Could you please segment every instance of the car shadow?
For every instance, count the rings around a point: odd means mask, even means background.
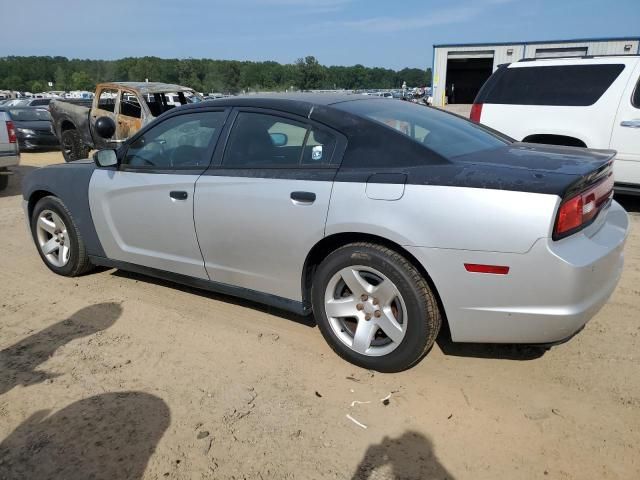
[[[170,423],[170,409],[162,399],[146,393],[129,391],[98,395],[78,401],[52,414],[47,410],[38,411],[22,423],[0,443],[0,479],[125,479],[134,480],[142,478],[150,458]]]
[[[420,433],[412,431],[408,431],[397,438],[390,438],[385,436],[380,443],[369,446],[363,458],[352,477],[352,480],[365,480],[377,478],[381,478],[376,470],[386,467],[391,469],[390,478],[399,479],[432,480],[450,480],[454,479],[453,475],[441,464],[434,451],[432,443],[427,437]]]
[[[0,198],[13,196],[22,195],[21,185],[22,183],[22,179],[31,171],[40,167],[33,166],[29,165],[21,165],[17,167],[9,167],[9,170],[14,173],[9,176],[9,182],[7,188],[3,190],[0,190]]]
[[[109,328],[121,316],[122,308],[119,303],[101,303],[83,308],[67,318],[31,335],[15,344],[0,351],[0,395],[6,393],[17,385],[28,386],[40,383],[57,376],[37,369],[37,367],[48,360],[58,348],[76,339],[88,336]]]
[[[182,291],[187,293],[214,300],[238,306],[281,317],[311,328],[315,327],[316,323],[312,315],[304,316],[249,300],[209,291],[183,285],[174,282],[140,274],[117,269],[113,271],[112,275],[153,284]]]
[[[615,194],[615,200],[620,203],[627,212],[636,214],[640,213],[640,195],[635,196],[633,195],[623,195]]]
[[[443,322],[443,324],[436,341],[440,349],[446,356],[452,356],[491,359],[496,359],[526,361],[536,359],[541,357],[548,351],[549,347],[532,345],[514,344],[469,343],[458,343],[452,341],[450,332],[447,322]]]

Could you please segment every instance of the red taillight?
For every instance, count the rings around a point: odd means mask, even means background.
[[[602,206],[606,204],[612,196],[613,192],[614,180],[613,175],[609,173],[609,176],[594,186],[564,202],[559,209],[554,230],[553,239],[557,240],[576,232],[590,223],[596,217]]]
[[[489,265],[481,264],[474,264],[464,263],[465,268],[468,272],[493,274],[504,275],[508,274],[510,267],[508,266]]]
[[[475,102],[472,106],[470,114],[470,118],[472,121],[480,123],[483,104],[475,104]]]
[[[16,133],[14,125],[12,121],[6,121],[6,127],[9,140],[9,143],[16,143],[17,140]]]

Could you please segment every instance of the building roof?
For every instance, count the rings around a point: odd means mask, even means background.
[[[472,43],[444,44],[434,44],[433,48],[456,47],[487,46],[499,46],[522,45],[550,44],[567,43],[605,42],[612,41],[640,41],[640,37],[636,36],[631,36],[627,37],[612,37],[590,38],[566,39],[557,40],[523,41],[506,42]]]

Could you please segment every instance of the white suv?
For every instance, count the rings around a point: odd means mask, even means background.
[[[527,60],[502,66],[487,80],[475,99],[470,118],[510,136],[518,141],[616,150],[615,174],[616,190],[625,193],[640,193],[640,55]]]

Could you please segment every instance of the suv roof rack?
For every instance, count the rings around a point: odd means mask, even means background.
[[[573,56],[575,55],[558,56],[554,56],[531,58],[527,58],[521,59],[516,63],[524,62],[528,62],[547,59],[591,59],[596,58],[619,57],[640,57],[639,54],[632,53],[630,54],[611,54],[593,55]]]

